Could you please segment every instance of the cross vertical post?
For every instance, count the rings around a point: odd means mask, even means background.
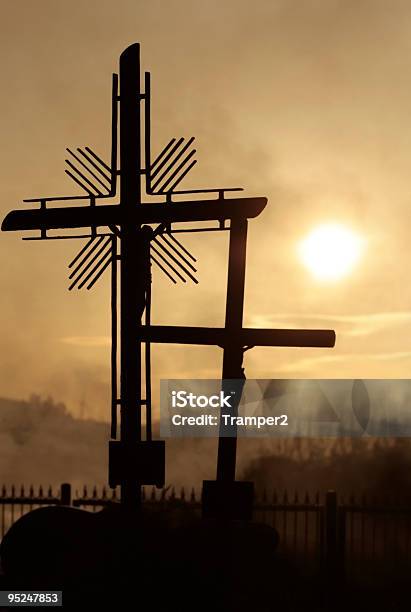
[[[144,296],[144,288],[137,278],[141,273],[144,247],[140,238],[141,230],[133,218],[133,210],[141,201],[141,193],[140,106],[141,101],[140,82],[140,49],[138,43],[127,48],[120,57],[120,205],[123,210],[123,221],[120,227],[121,242],[120,275],[120,391],[121,402],[120,411],[121,416],[120,437],[125,452],[137,442],[141,440],[141,344],[136,332],[141,321],[142,291]],[[140,503],[140,483],[136,477],[132,478],[126,473],[121,484],[121,500],[126,506],[137,507]]]
[[[246,247],[248,223],[247,219],[242,218],[231,221],[230,232],[226,307],[225,328],[232,340],[224,346],[222,376],[224,386],[224,380],[236,380],[244,378],[242,366],[243,358],[243,346],[241,342],[241,335],[243,324],[244,296],[246,261]],[[229,426],[231,436],[226,437],[221,435],[226,427],[221,418],[217,462],[217,480],[226,481],[235,481],[237,441],[236,427]],[[231,416],[237,415],[241,389],[238,389],[236,397],[230,412]]]

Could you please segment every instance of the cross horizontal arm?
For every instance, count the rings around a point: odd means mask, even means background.
[[[1,228],[4,231],[40,230],[121,225],[125,222],[140,225],[145,224],[221,220],[239,218],[253,218],[259,215],[267,204],[267,199],[263,197],[256,198],[236,198],[220,200],[207,200],[167,203],[160,203],[136,205],[133,209],[125,211],[123,206],[117,205],[82,206],[72,207],[26,210],[15,210],[9,213],[3,221]]]
[[[137,328],[139,336],[143,342],[182,344],[225,346],[229,344],[236,344],[242,346],[269,346],[274,347],[278,346],[299,347],[318,347],[329,348],[334,347],[336,338],[334,330],[309,330],[244,328],[234,335],[224,328],[191,327],[175,326],[142,326]]]

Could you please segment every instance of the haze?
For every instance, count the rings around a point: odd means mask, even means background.
[[[251,326],[330,327],[337,331],[336,349],[254,349],[246,354],[247,378],[295,377],[340,378],[407,378],[411,367],[410,252],[409,228],[411,187],[411,4],[405,1],[361,0],[237,1],[105,1],[17,1],[3,4],[0,43],[2,61],[1,132],[1,216],[28,197],[79,193],[64,173],[65,147],[89,145],[107,159],[109,148],[111,72],[116,71],[118,55],[129,43],[140,41],[144,68],[152,71],[154,155],[172,137],[196,135],[199,163],[184,183],[185,187],[245,186],[247,194],[267,196],[270,204],[260,218],[250,223],[245,324]],[[67,264],[83,243],[76,241],[37,243],[20,241],[16,234],[2,234],[0,242],[1,266],[1,315],[0,395],[23,399],[34,393],[64,401],[75,417],[109,419],[109,286],[105,277],[92,292],[68,292]],[[223,325],[227,238],[215,234],[184,238],[184,243],[199,259],[200,286],[172,285],[156,271],[153,290],[153,323]],[[332,221],[348,226],[367,239],[367,251],[349,276],[331,285],[316,282],[298,260],[296,244],[316,226]],[[219,349],[171,347],[154,349],[154,392],[159,378],[206,378],[220,375],[221,353]]]

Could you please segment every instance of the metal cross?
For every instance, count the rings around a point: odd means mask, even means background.
[[[2,224],[2,231],[40,230],[40,235],[26,238],[36,240],[87,238],[86,243],[70,264],[70,289],[86,287],[90,289],[111,265],[112,303],[112,421],[109,463],[110,486],[121,485],[121,501],[129,508],[138,508],[140,503],[140,486],[146,484],[164,485],[165,448],[164,441],[152,440],[151,389],[151,343],[217,345],[223,348],[222,379],[245,379],[242,364],[244,351],[254,346],[333,347],[336,334],[331,330],[249,329],[243,328],[243,313],[248,219],[257,217],[267,204],[267,198],[227,198],[226,194],[239,188],[180,190],[175,189],[195,164],[195,150],[190,149],[194,139],[173,138],[152,162],[151,156],[150,73],[145,73],[143,94],[140,83],[140,44],[132,44],[120,56],[119,75],[113,74],[111,163],[107,164],[90,147],[69,150],[66,173],[86,192],[81,196],[41,197],[24,201],[39,204],[37,209],[14,210],[7,215]],[[193,256],[176,237],[179,232],[230,231],[225,328],[151,326],[151,264],[158,266],[172,282],[191,280],[197,282]],[[248,484],[235,482],[236,437],[225,437],[220,427],[217,467],[217,480],[204,482],[203,501],[209,514],[232,514],[233,506],[249,505],[250,497]],[[121,185],[118,204],[102,204],[101,200],[116,197],[118,177]],[[66,230],[74,228],[85,230],[81,234],[53,234],[53,230]],[[146,409],[146,436],[142,439],[142,406]],[[191,201],[176,201],[175,196],[193,194]],[[145,367],[146,398],[142,398],[142,374]],[[118,408],[120,406],[120,439],[116,441]],[[117,388],[118,351],[120,366],[120,393]],[[142,196],[142,176],[145,180],[146,201]],[[144,369],[141,357],[142,343],[145,347]],[[48,203],[57,201],[63,205],[50,207]],[[191,223],[191,227],[180,227],[180,223]],[[158,195],[164,196],[164,202],[158,203]],[[119,160],[117,160],[117,140],[119,140]],[[209,227],[196,224],[209,221]],[[155,195],[157,203],[149,201]]]

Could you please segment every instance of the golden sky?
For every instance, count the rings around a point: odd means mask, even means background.
[[[172,136],[196,136],[199,162],[184,187],[244,186],[248,195],[268,196],[270,202],[261,217],[250,222],[245,323],[250,326],[331,327],[337,331],[336,349],[252,349],[245,358],[247,377],[408,378],[411,366],[410,252],[411,206],[411,4],[405,0],[256,0],[106,1],[17,0],[2,3],[0,47],[2,62],[1,129],[1,211],[3,215],[27,197],[79,193],[64,172],[65,147],[90,146],[107,159],[109,148],[111,74],[123,49],[136,40],[142,44],[143,67],[152,73],[153,150],[155,154]],[[68,292],[67,263],[83,244],[73,241],[39,243],[21,242],[16,234],[2,234],[0,242],[1,266],[1,315],[0,395],[20,398],[33,393],[50,394],[82,417],[109,418],[109,286],[105,277],[92,292]],[[203,235],[183,239],[199,259],[200,286],[172,286],[159,273],[154,275],[154,323],[217,325],[223,324],[227,236]],[[354,271],[339,282],[325,283],[314,279],[297,258],[297,244],[314,228],[331,220],[349,227],[365,239],[367,247]],[[159,378],[218,377],[221,360],[220,349],[168,347],[154,350],[154,385]]]

